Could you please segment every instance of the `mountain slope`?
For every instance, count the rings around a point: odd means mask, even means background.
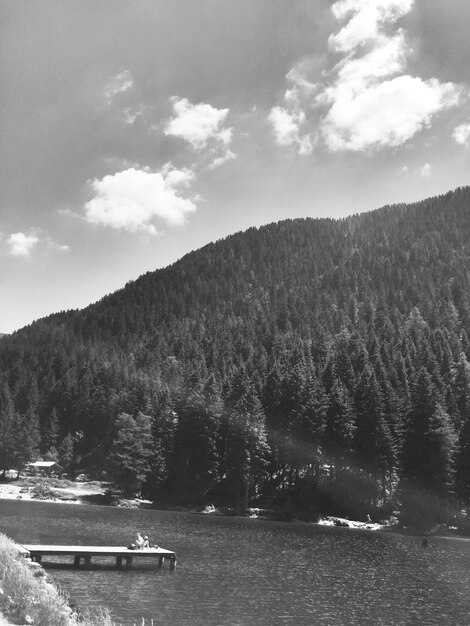
[[[296,437],[307,441],[339,470],[352,455],[361,472],[370,465],[377,480],[391,480],[401,468],[407,416],[411,408],[414,386],[424,367],[436,390],[436,402],[446,412],[454,439],[462,433],[467,420],[465,369],[470,353],[468,338],[470,319],[470,188],[466,188],[415,204],[393,206],[340,220],[292,219],[234,235],[189,254],[168,268],[148,273],[86,309],[55,314],[2,339],[0,346],[0,368],[3,391],[0,419],[9,411],[38,416],[42,452],[72,438],[76,463],[100,465],[108,454],[118,414],[148,413],[155,425],[171,409],[176,416],[174,427],[165,422],[153,428],[164,443],[162,483],[173,489],[181,470],[173,451],[189,396],[207,397],[209,386],[226,410],[237,405],[247,388],[252,388],[251,408],[258,402],[267,436],[265,462],[272,487],[292,488],[301,475],[316,464],[311,453],[294,452]],[[366,442],[371,425],[361,431],[361,386],[378,383],[379,406],[374,424],[383,419],[382,443]],[[219,446],[223,433],[216,428],[215,454],[219,485],[226,460]],[[341,434],[332,414],[339,401],[343,406]],[[383,444],[387,453],[369,450]]]

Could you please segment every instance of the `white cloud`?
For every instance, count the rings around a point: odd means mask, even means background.
[[[276,142],[280,145],[296,147],[299,154],[307,155],[312,153],[316,139],[315,135],[305,130],[307,126],[307,116],[303,108],[304,103],[313,102],[318,90],[318,85],[310,82],[306,77],[312,64],[308,59],[303,59],[287,73],[286,78],[290,86],[284,94],[284,100],[285,106],[273,106],[268,116],[268,120],[272,126]]]
[[[228,113],[228,109],[218,109],[208,104],[200,104],[194,105],[185,98],[178,100],[174,98],[173,107],[176,116],[167,123],[165,130],[165,135],[170,135],[182,138],[190,143],[194,149],[199,150],[203,149],[211,138],[218,138],[221,131],[221,125],[225,119]]]
[[[222,165],[226,162],[236,157],[235,153],[233,152],[229,149],[226,149],[221,156],[216,157],[209,163],[208,168],[209,169],[213,170]]]
[[[299,116],[294,113],[289,113],[285,108],[278,106],[272,107],[268,120],[272,123],[277,142],[281,145],[291,145],[299,141],[299,136],[300,124],[302,120]]]
[[[70,250],[70,246],[65,244],[59,244],[55,242],[50,239],[47,239],[47,245],[53,250],[55,250],[61,252],[67,252]]]
[[[399,18],[404,16],[411,10],[414,0],[339,0],[332,5],[332,12],[336,19],[340,21],[351,16],[348,22],[337,34],[330,36],[330,44],[338,51],[347,53],[369,42],[380,40],[383,36],[381,31],[384,25],[396,22]]]
[[[431,176],[432,170],[431,164],[427,163],[423,165],[420,170],[421,176],[426,177],[427,177]]]
[[[296,145],[300,154],[310,154],[313,148],[311,139],[307,136],[301,136],[301,127],[305,119],[305,114],[295,106],[290,113],[285,107],[276,106],[271,109],[268,119],[272,125],[276,140],[279,145]]]
[[[124,70],[111,77],[105,87],[105,97],[109,105],[118,94],[127,92],[133,87],[134,81],[131,72],[128,70]]]
[[[137,118],[144,116],[145,107],[141,104],[134,108],[132,107],[127,107],[123,109],[123,114],[125,121],[129,124],[133,124]]]
[[[215,167],[236,156],[230,149],[233,136],[233,128],[224,127],[223,124],[229,112],[229,109],[218,109],[207,103],[193,104],[186,98],[179,99],[172,98],[174,112],[175,116],[168,121],[164,130],[165,135],[177,137],[187,141],[197,152],[208,148],[212,161],[210,167]]]
[[[470,123],[463,123],[455,128],[453,132],[452,136],[457,143],[465,146],[469,145],[470,141]]]
[[[269,118],[274,127],[276,141],[282,145],[295,144],[302,146],[302,142],[318,136],[330,151],[348,150],[364,151],[402,145],[424,128],[430,125],[438,113],[458,103],[458,88],[452,83],[442,83],[435,78],[426,80],[406,74],[408,56],[412,53],[404,30],[396,27],[396,22],[411,10],[414,0],[339,0],[332,5],[333,16],[338,20],[345,23],[336,34],[332,34],[329,39],[330,53],[322,72],[317,72],[318,82],[312,81],[304,58],[286,77],[290,84],[284,95],[285,108],[273,107]],[[284,114],[283,120],[277,113],[282,110]]]
[[[131,232],[143,231],[149,234],[157,234],[157,230],[153,222],[159,219],[171,225],[180,225],[185,222],[186,214],[197,210],[192,199],[181,196],[181,190],[188,186],[195,176],[190,170],[177,170],[168,165],[158,172],[132,168],[106,176],[100,180],[96,179],[90,183],[95,196],[84,207],[86,221],[93,224]]]
[[[348,149],[355,151],[361,151],[371,148],[392,147],[401,145],[410,139],[422,128],[429,125],[434,115],[439,111],[455,104],[455,95],[452,86],[439,84],[436,80],[425,81],[407,75],[403,75],[392,79],[371,85],[366,90],[355,93],[337,93],[323,122],[322,132],[326,144],[331,151]]]
[[[8,248],[9,253],[14,256],[23,257],[28,257],[38,245],[44,246],[48,249],[63,252],[67,251],[70,249],[68,245],[59,244],[53,241],[50,237],[46,236],[45,237],[39,236],[40,232],[40,229],[35,229],[36,234],[26,234],[22,232],[12,233],[6,239],[0,233],[0,240],[3,239]]]
[[[6,242],[10,249],[10,253],[15,256],[23,256],[25,257],[30,255],[33,249],[37,244],[39,242],[39,238],[34,235],[27,235],[21,232],[17,232],[10,235]]]
[[[336,92],[340,89],[349,89],[356,94],[364,91],[368,85],[376,83],[390,76],[400,74],[406,66],[406,45],[404,35],[402,31],[390,38],[383,37],[376,40],[373,47],[359,57],[347,57],[340,62],[336,68],[337,73],[336,80],[333,85],[325,90],[326,95],[334,98]]]

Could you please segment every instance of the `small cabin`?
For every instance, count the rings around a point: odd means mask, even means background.
[[[25,469],[29,475],[40,476],[50,476],[55,475],[60,476],[64,472],[64,468],[57,463],[53,461],[37,461],[26,464]]]

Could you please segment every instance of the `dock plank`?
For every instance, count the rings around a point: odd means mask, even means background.
[[[131,550],[126,547],[114,546],[84,546],[60,545],[25,544],[21,544],[29,553],[39,553],[51,555],[88,554],[106,556],[104,555],[115,556],[156,556],[160,555],[168,557],[175,554],[173,551],[161,548],[147,548],[136,550]]]

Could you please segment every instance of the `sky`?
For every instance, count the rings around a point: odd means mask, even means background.
[[[0,332],[9,333],[54,312],[88,306],[142,274],[168,265],[201,246],[246,228],[295,217],[341,217],[391,204],[418,200],[470,184],[470,3],[466,0],[185,0],[0,0]]]

